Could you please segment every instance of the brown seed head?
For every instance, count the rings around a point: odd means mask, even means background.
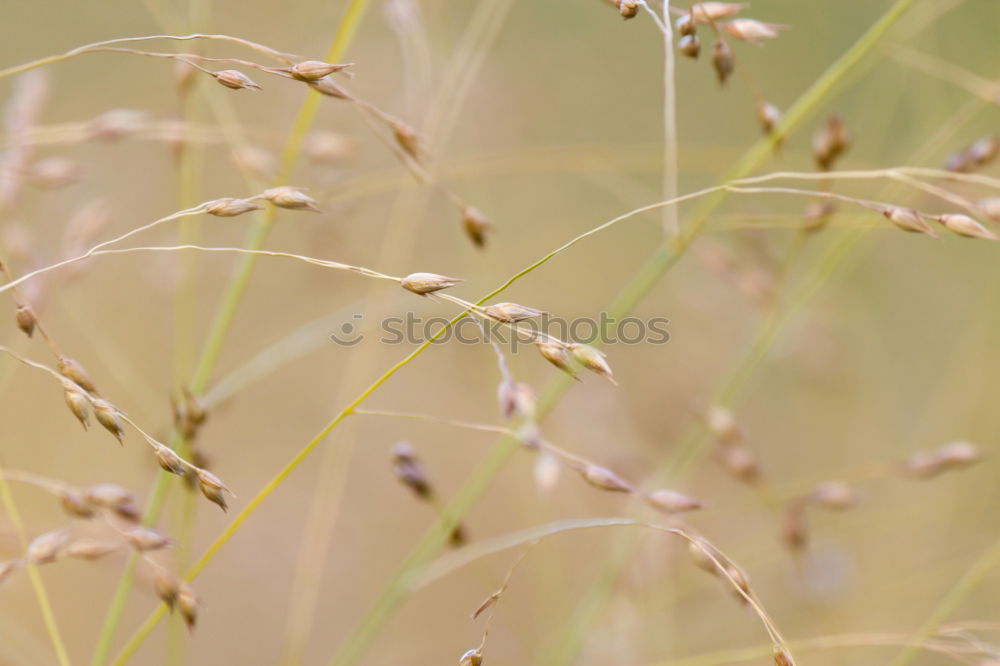
[[[899,228],[905,231],[915,233],[923,233],[936,238],[936,233],[924,222],[920,213],[914,209],[895,207],[890,207],[883,211],[883,215],[891,222]]]
[[[571,343],[567,346],[576,363],[593,372],[607,379],[617,386],[617,383],[613,376],[612,370],[609,364],[607,363],[605,354],[593,347],[579,343]]]
[[[691,511],[703,508],[703,502],[679,492],[667,489],[661,489],[645,495],[645,500],[652,506],[660,510],[671,514]]]
[[[724,468],[736,479],[748,483],[753,483],[758,480],[760,472],[759,466],[755,456],[747,447],[740,445],[730,445],[721,447],[719,458]]]
[[[136,551],[143,552],[159,550],[169,547],[174,543],[173,540],[150,528],[140,526],[133,528],[124,534],[125,538]]]
[[[54,562],[60,552],[69,540],[70,532],[66,528],[45,533],[34,539],[29,545],[24,559],[30,564],[37,565]]]
[[[405,276],[400,283],[403,288],[416,294],[423,295],[452,287],[462,282],[462,279],[454,278],[431,273],[419,272]]]
[[[180,476],[184,476],[187,472],[187,468],[183,463],[181,458],[172,450],[165,446],[156,447],[156,456],[159,466],[165,471]]]
[[[324,77],[316,81],[309,82],[308,85],[314,90],[324,95],[345,100],[352,100],[353,98],[350,93],[335,82],[329,77]]]
[[[753,44],[759,44],[762,40],[775,38],[779,36],[781,30],[787,29],[791,26],[763,22],[747,18],[738,18],[721,24],[722,29],[733,38]]]
[[[67,378],[89,393],[96,393],[96,386],[82,366],[76,361],[70,358],[64,356],[60,356],[57,363],[57,367],[60,374]]]
[[[397,120],[392,123],[391,126],[396,143],[403,151],[415,160],[419,162],[423,161],[426,155],[426,150],[424,138],[413,127],[406,123]]]
[[[264,208],[258,203],[242,199],[232,198],[222,198],[210,202],[205,205],[205,212],[212,215],[223,217],[231,217]]]
[[[313,198],[305,194],[301,188],[290,186],[283,186],[266,190],[261,196],[275,205],[282,208],[291,209],[303,209],[315,212],[321,212]]]
[[[93,517],[95,512],[93,507],[89,505],[84,497],[72,491],[65,491],[60,494],[60,504],[65,513],[73,517],[87,519]]]
[[[588,464],[579,470],[583,479],[593,486],[600,489],[615,492],[624,492],[628,493],[633,492],[632,486],[608,469],[597,465]]]
[[[694,4],[691,8],[691,13],[697,22],[702,23],[708,23],[717,21],[732,16],[749,7],[748,3],[706,2]]]
[[[107,430],[116,437],[120,443],[123,443],[124,429],[120,411],[116,407],[106,400],[95,398],[92,402],[93,411],[98,422]]]
[[[489,219],[477,208],[470,206],[465,206],[461,210],[463,228],[470,239],[476,247],[481,248],[486,247],[487,235],[492,225]]]
[[[85,430],[89,427],[89,408],[90,402],[79,389],[70,382],[64,381],[64,398],[67,405],[76,418],[80,421]]]
[[[223,511],[227,511],[228,507],[225,494],[230,492],[217,476],[203,469],[198,469],[197,473],[200,490],[206,498],[219,506]]]
[[[712,62],[720,84],[724,85],[736,66],[734,56],[729,46],[723,40],[719,40],[713,43]]]
[[[416,457],[415,452],[411,444],[407,442],[399,442],[392,448],[392,470],[397,479],[414,493],[418,498],[426,500],[431,498],[433,494],[432,488],[419,462]]]
[[[18,304],[15,314],[15,321],[18,328],[30,338],[31,338],[37,324],[36,318],[31,308],[24,304]]]
[[[176,606],[185,622],[189,630],[193,630],[197,620],[198,609],[199,601],[193,590],[187,583],[181,582],[178,587],[175,599]]]
[[[782,116],[781,111],[774,105],[768,102],[761,100],[756,104],[756,114],[763,132],[768,135],[772,133],[775,127],[780,123]]]
[[[543,315],[548,313],[536,309],[514,303],[506,302],[501,302],[483,308],[484,312],[491,318],[501,322],[510,323],[516,322]]]
[[[157,573],[154,579],[154,589],[158,598],[172,610],[177,600],[179,593],[179,583],[175,577],[165,569],[161,569]]]
[[[120,506],[132,504],[134,498],[131,492],[118,485],[110,483],[102,483],[90,487],[84,490],[83,495],[84,499],[89,503],[95,506],[103,508],[114,508]]]
[[[118,548],[118,544],[87,539],[75,540],[67,545],[64,552],[66,556],[77,559],[88,560],[94,560],[99,559],[113,552]]]
[[[127,503],[114,506],[111,510],[117,516],[129,522],[136,523],[141,519],[141,511],[133,504]]]
[[[543,357],[555,366],[560,369],[575,377],[577,368],[577,365],[574,357],[563,343],[548,338],[534,343]]]
[[[813,137],[813,154],[819,168],[823,170],[829,170],[837,158],[841,156],[848,148],[850,144],[850,137],[839,116],[831,115],[827,119],[824,125]]]
[[[689,34],[681,37],[678,43],[678,48],[679,52],[687,57],[694,59],[697,59],[700,54],[701,43],[696,34]]]
[[[837,481],[830,481],[819,485],[810,493],[809,498],[812,502],[828,509],[840,511],[849,509],[856,505],[859,499],[857,492],[845,483]]]
[[[805,512],[804,505],[800,503],[795,503],[785,513],[782,531],[782,539],[788,549],[793,552],[797,552],[803,550],[806,546],[808,542],[808,531]]]
[[[710,552],[719,562],[724,563],[724,559],[712,545],[700,538],[688,543],[688,552],[692,559],[695,565],[705,571],[714,575],[719,575],[719,567],[709,554]]]
[[[619,13],[622,18],[626,20],[633,18],[637,15],[639,8],[639,4],[637,0],[619,0],[618,5]]]
[[[998,240],[998,236],[979,222],[968,216],[963,214],[943,214],[937,218],[948,230],[960,236],[990,240]]]
[[[774,646],[773,655],[775,666],[795,666],[795,663],[790,653],[785,649],[777,645]]]
[[[691,36],[696,34],[697,27],[695,22],[691,13],[685,13],[677,18],[675,22],[675,27],[678,34],[682,36]]]
[[[219,83],[224,86],[231,89],[261,89],[261,86],[238,70],[221,70],[212,74]]]
[[[349,64],[335,64],[312,60],[307,60],[291,66],[288,70],[292,77],[301,81],[310,82],[319,80],[333,73],[344,69],[350,66]]]

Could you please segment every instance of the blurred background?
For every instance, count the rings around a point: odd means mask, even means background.
[[[545,439],[609,468],[648,491],[666,484],[707,504],[684,519],[744,567],[763,605],[790,641],[877,633],[851,647],[797,652],[799,664],[877,664],[898,657],[900,639],[930,621],[1000,621],[1000,575],[982,555],[997,547],[1000,272],[994,243],[900,233],[876,214],[846,207],[820,233],[800,233],[805,197],[732,195],[715,210],[691,248],[650,290],[633,314],[669,318],[670,343],[608,346],[618,387],[592,374],[570,387],[539,426]],[[320,201],[321,215],[281,210],[263,247],[365,266],[394,275],[428,271],[466,279],[451,292],[473,301],[566,240],[619,214],[661,199],[663,38],[646,14],[625,22],[600,0],[561,2],[371,0],[343,59],[356,64],[344,87],[426,133],[434,176],[494,222],[486,249],[470,244],[453,204],[434,185],[419,185],[356,110],[336,99],[322,97],[311,130],[342,136],[338,149],[323,153],[322,135],[308,134],[288,179]],[[137,664],[327,664],[436,516],[391,474],[391,447],[410,441],[442,502],[453,496],[494,444],[495,436],[425,421],[357,415],[338,426],[236,532],[194,583],[203,607],[190,638],[176,618],[159,624],[130,661]],[[108,212],[90,245],[202,200],[253,195],[275,177],[284,144],[308,93],[304,85],[246,70],[264,89],[229,91],[203,75],[180,104],[173,61],[101,52],[44,67],[48,90],[31,159],[68,158],[73,176],[55,188],[30,184],[0,217],[0,254],[16,275],[58,260],[71,243],[72,221],[89,204]],[[379,343],[377,326],[385,316],[451,317],[456,309],[356,275],[268,257],[258,262],[209,380],[210,415],[197,446],[235,493],[230,514],[189,498],[175,478],[158,528],[182,541],[162,562],[182,571],[285,463],[354,398],[416,345]],[[735,664],[743,647],[752,663],[768,663],[771,646],[757,618],[712,577],[693,566],[681,541],[632,527],[555,534],[529,550],[497,608],[483,653],[487,664]],[[853,139],[838,169],[944,165],[949,155],[997,131],[1000,5],[993,0],[917,0],[757,171],[815,171],[810,139],[829,114],[839,114]],[[172,425],[170,396],[188,383],[239,256],[159,253],[102,257],[27,284],[24,290],[63,352],[85,365],[104,395],[164,442]],[[683,193],[716,184],[760,137],[754,93],[785,110],[893,4],[886,0],[813,3],[755,0],[745,16],[792,26],[762,47],[734,42],[738,72],[721,88],[710,65],[709,31],[699,61],[678,57],[679,190]],[[347,2],[14,2],[5,2],[0,66],[11,66],[99,40],[151,34],[224,33],[323,60]],[[82,486],[111,480],[147,497],[159,472],[141,439],[130,432],[122,449],[97,426],[84,433],[65,408],[53,378],[6,358],[0,360],[0,464]],[[468,617],[502,582],[523,546],[477,560],[406,597],[355,664],[452,664],[481,641],[483,621]],[[663,241],[660,213],[651,211],[589,238],[517,282],[501,298],[568,318],[599,317]],[[533,452],[517,451],[462,522],[471,542],[566,518],[629,516],[660,520],[633,499],[587,486],[572,471],[542,488]],[[364,407],[496,425],[499,370],[490,345],[450,343],[431,347],[374,391]],[[89,663],[126,560],[124,551],[95,562],[61,561],[40,568],[72,663]],[[29,578],[19,571],[0,587],[0,663],[55,664]],[[757,483],[743,483],[718,463],[700,415],[717,400],[727,403],[761,469]],[[849,512],[808,511],[809,545],[792,553],[782,539],[788,501],[833,478],[848,481],[860,500]],[[163,225],[134,244],[242,246],[255,220],[244,216]],[[922,481],[896,474],[900,461],[955,440],[974,442],[985,459],[969,469]],[[834,184],[836,191],[940,213],[951,209],[925,194],[879,179]],[[69,523],[50,494],[11,483],[28,538]],[[110,647],[112,656],[158,603],[142,564]],[[110,108],[142,110],[145,130],[113,142],[78,136]],[[560,376],[533,348],[506,354],[511,373],[540,391]],[[15,330],[10,294],[0,344],[52,366],[46,347]],[[140,48],[259,59],[261,55],[224,43],[150,42]],[[0,560],[22,552],[9,516],[0,516]],[[330,340],[346,322],[359,327],[365,341],[347,348]],[[975,199],[1000,193],[948,184],[952,192]],[[104,534],[104,527],[76,521],[75,535]],[[0,79],[0,97],[7,106],[18,84]],[[996,625],[969,637],[997,644]],[[916,663],[940,663],[954,656],[927,652]],[[696,204],[679,208],[683,224]]]

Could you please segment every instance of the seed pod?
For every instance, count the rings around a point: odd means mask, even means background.
[[[184,388],[183,392],[186,418],[194,424],[200,426],[204,424],[208,417],[208,408],[204,401],[198,397],[194,395],[188,390]]]
[[[706,412],[705,417],[706,424],[709,430],[719,443],[726,444],[732,444],[741,441],[742,437],[742,433],[736,421],[735,417],[731,411],[719,405],[711,405]]]
[[[483,659],[481,651],[478,649],[472,649],[463,654],[460,659],[459,666],[481,666]]]
[[[344,69],[351,65],[345,64],[335,64],[312,60],[307,60],[291,66],[288,70],[292,77],[298,80],[308,82],[316,81],[325,77],[330,74]]]
[[[261,87],[251,79],[238,70],[222,70],[217,72],[211,73],[220,84],[231,89],[261,89]]]
[[[481,248],[486,246],[488,232],[492,226],[490,221],[481,211],[474,207],[470,206],[465,206],[461,210],[463,228],[470,239],[476,247]]]
[[[180,457],[172,450],[165,446],[156,447],[156,456],[158,464],[165,471],[180,476],[184,476],[187,472],[187,468]]]
[[[632,19],[638,14],[639,4],[638,0],[618,0],[617,4],[618,6],[620,16],[626,20]]]
[[[345,89],[340,86],[329,77],[324,77],[319,80],[307,83],[311,88],[323,95],[345,100],[352,100],[353,96]]]
[[[398,120],[392,122],[391,127],[396,143],[404,152],[418,162],[423,161],[426,151],[423,137],[411,126]]]
[[[719,456],[720,461],[725,469],[738,480],[748,483],[755,483],[759,477],[760,471],[756,458],[749,449],[741,445],[722,446]]]
[[[134,499],[132,493],[122,487],[115,484],[107,483],[102,483],[90,487],[84,490],[83,495],[85,500],[92,505],[103,508],[114,508],[118,506],[127,505],[132,503]]]
[[[150,528],[142,527],[137,527],[130,530],[124,534],[125,538],[136,551],[141,552],[160,550],[172,545],[173,540]]]
[[[431,498],[433,494],[431,486],[415,454],[413,447],[407,442],[399,442],[392,449],[392,470],[397,479],[420,499],[427,500]]]
[[[701,43],[696,34],[689,34],[681,37],[678,43],[678,48],[679,52],[687,57],[694,59],[697,59],[700,53]]]
[[[189,630],[193,630],[197,620],[198,607],[199,601],[193,590],[187,583],[181,582],[178,587],[175,601],[177,607]]]
[[[801,502],[795,502],[788,509],[785,514],[782,532],[782,539],[787,548],[794,553],[803,550],[806,546],[808,542],[808,531],[806,522],[805,507]]]
[[[66,528],[45,533],[34,539],[29,545],[26,552],[25,559],[29,564],[36,565],[44,564],[53,562],[58,556],[60,552],[69,540],[70,532]]]
[[[890,207],[883,211],[883,215],[896,226],[904,231],[916,233],[923,233],[935,238],[937,237],[936,233],[924,222],[920,213],[914,209],[894,207]]]
[[[176,578],[165,569],[161,569],[157,573],[154,579],[154,589],[158,598],[172,611],[179,596],[179,584]]]
[[[358,141],[352,138],[332,131],[316,131],[307,136],[304,145],[304,152],[312,160],[319,163],[333,165],[355,156],[358,151]]]
[[[550,492],[557,484],[562,474],[562,465],[557,457],[548,451],[543,449],[538,453],[533,468],[533,479],[538,490],[543,493]]]
[[[75,540],[68,544],[65,549],[65,555],[72,558],[86,560],[90,561],[99,559],[109,554],[118,548],[118,544],[107,542],[103,542],[92,540]]]
[[[282,208],[291,209],[303,209],[315,212],[321,212],[313,198],[305,194],[300,188],[289,186],[283,186],[266,190],[261,196],[275,205]]]
[[[737,566],[731,562],[726,565],[725,570],[727,575],[726,577],[729,582],[745,594],[751,596],[751,589],[746,574]],[[746,603],[747,601],[745,597],[737,591],[737,598]]]
[[[648,494],[644,497],[648,504],[660,510],[670,514],[679,513],[700,509],[704,506],[702,502],[698,500],[679,492],[667,489],[661,489]]]
[[[724,563],[724,559],[712,545],[700,538],[688,543],[688,552],[696,566],[705,571],[714,575],[720,575],[719,567],[714,560]]]
[[[721,24],[722,29],[733,38],[753,44],[759,44],[761,40],[777,38],[782,30],[787,29],[791,26],[763,22],[746,18],[738,18]]]
[[[96,419],[104,428],[113,434],[120,443],[123,443],[124,429],[120,411],[108,401],[97,398],[92,401],[92,405]]]
[[[206,498],[219,506],[223,511],[227,511],[228,505],[226,500],[225,493],[230,492],[217,476],[203,469],[198,469],[197,473],[200,489],[202,493]]]
[[[858,501],[857,492],[847,484],[837,481],[830,481],[819,485],[810,493],[809,498],[814,503],[831,510],[841,511],[849,509],[856,505]]]
[[[569,343],[568,348],[576,362],[585,368],[607,379],[617,386],[617,381],[614,379],[612,370],[606,360],[606,356],[602,352],[591,346],[579,343]]]
[[[258,203],[242,199],[230,198],[222,198],[210,202],[205,205],[205,212],[212,215],[223,217],[230,217],[264,208]]]
[[[34,163],[31,167],[30,177],[33,185],[43,189],[52,190],[64,188],[79,181],[83,170],[77,162],[63,157],[50,157]]]
[[[803,214],[804,222],[802,229],[809,232],[816,232],[826,227],[836,210],[836,206],[830,201],[825,199],[811,202],[806,208]]]
[[[31,338],[35,329],[37,322],[36,318],[31,308],[24,304],[18,304],[15,315],[16,326],[30,338]]]
[[[403,288],[416,294],[423,295],[434,292],[454,286],[464,281],[464,280],[431,273],[419,272],[410,274],[403,278],[400,283]]]
[[[691,13],[685,13],[676,19],[675,26],[677,33],[682,36],[692,36],[696,34],[697,27]]]
[[[543,315],[548,313],[536,309],[514,303],[507,302],[503,302],[487,306],[483,308],[484,312],[493,319],[507,323],[512,323]]]
[[[993,240],[998,240],[998,236],[980,223],[967,215],[961,214],[944,214],[935,219],[940,222],[950,231],[958,235],[966,237]]]
[[[761,99],[756,106],[756,114],[761,127],[764,134],[769,135],[773,132],[774,128],[780,123],[782,116],[781,111],[774,105]]]
[[[623,492],[628,493],[633,492],[633,488],[625,481],[620,478],[609,469],[595,465],[589,464],[579,470],[583,479],[593,486],[600,489],[615,492]]]
[[[698,23],[708,23],[720,20],[732,16],[749,7],[749,3],[704,2],[693,5],[690,12]]]
[[[148,126],[146,112],[128,109],[112,109],[101,114],[93,119],[89,125],[90,134],[95,138],[106,141],[114,141],[136,133]]]
[[[734,70],[735,64],[734,56],[729,46],[723,41],[719,40],[713,43],[712,63],[718,78],[720,85],[724,85]]]
[[[88,504],[84,497],[74,492],[69,491],[65,491],[60,494],[60,504],[65,513],[73,517],[87,519],[93,517],[94,513],[94,508]]]
[[[850,137],[839,116],[831,115],[827,119],[824,125],[813,137],[813,154],[819,168],[823,170],[830,170],[835,160],[847,150],[850,144]]]
[[[575,377],[576,373],[576,364],[573,356],[563,343],[549,339],[542,341],[536,341],[535,344],[542,356],[551,363],[560,369]]]
[[[773,657],[775,666],[795,666],[795,663],[790,653],[785,649],[779,646],[775,645],[773,651]]]
[[[1000,197],[991,197],[978,200],[976,203],[977,208],[981,211],[982,215],[994,222],[1000,223]]]
[[[57,366],[59,373],[76,384],[89,393],[95,394],[97,391],[95,385],[83,367],[77,361],[61,355],[58,359]]]

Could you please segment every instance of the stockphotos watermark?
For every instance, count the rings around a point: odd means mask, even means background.
[[[667,344],[670,340],[669,319],[664,317],[643,318],[631,317],[616,319],[603,312],[596,318],[586,317],[567,319],[547,314],[510,324],[481,320],[467,315],[450,327],[448,317],[427,317],[413,313],[383,318],[373,328],[362,313],[357,313],[339,326],[337,331],[330,335],[331,340],[339,346],[353,347],[369,339],[376,339],[382,344],[394,345],[398,344],[419,345],[441,333],[433,342],[437,344],[459,343],[464,344],[481,344],[485,342],[496,342],[516,352],[519,346],[532,344],[543,333],[561,340],[591,344],[598,342],[604,345],[625,344]]]

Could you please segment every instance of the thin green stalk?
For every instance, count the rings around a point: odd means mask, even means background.
[[[204,392],[240,303],[246,291],[256,263],[256,255],[246,255],[235,272],[214,320],[188,389],[196,394]],[[115,632],[123,615],[129,592],[133,584],[138,557],[131,554],[113,598],[92,659],[93,666],[100,666],[106,662]],[[310,89],[294,122],[282,154],[282,164],[275,184],[284,184],[291,175],[303,140],[316,115],[321,95]],[[326,56],[329,61],[338,61],[350,44],[369,4],[369,0],[351,0]],[[155,482],[143,518],[143,524],[150,524],[161,511],[170,485],[171,475],[161,471]],[[261,249],[274,222],[274,211],[269,208],[264,213],[250,234],[246,246],[250,249]],[[170,447],[176,448],[182,445],[182,439],[176,432],[171,436]]]
[[[494,446],[489,455],[470,475],[454,499],[446,507],[441,517],[421,539],[363,617],[359,625],[335,654],[331,662],[332,666],[349,666],[354,664],[380,630],[406,592],[408,582],[438,549],[444,545],[447,536],[481,495],[519,445],[509,437],[502,437]],[[789,110],[772,135],[756,142],[731,171],[725,180],[733,180],[747,176],[766,160],[780,140],[801,124],[836,87],[841,78],[858,65],[915,0],[897,0],[892,7],[820,76]],[[624,316],[633,309],[689,247],[709,216],[727,196],[724,191],[715,195],[706,197],[695,213],[695,221],[674,245],[663,245],[659,247],[608,309],[612,320]],[[539,416],[543,417],[571,384],[567,378],[561,377],[547,386],[539,405]]]
[[[36,565],[26,564],[25,569],[29,578],[57,661],[60,666],[70,666],[70,662],[42,577]],[[24,551],[28,546],[26,535],[20,515],[2,469],[0,469],[0,498]]]

